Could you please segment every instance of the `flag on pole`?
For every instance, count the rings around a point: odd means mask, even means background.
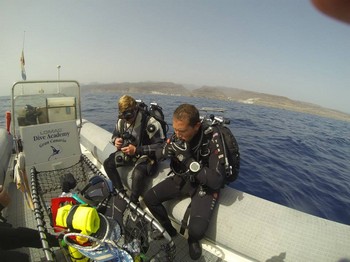
[[[26,78],[25,65],[24,52],[22,49],[21,59],[20,57],[21,68],[21,72],[22,78],[25,82]]]

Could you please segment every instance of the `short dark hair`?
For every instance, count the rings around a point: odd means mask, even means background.
[[[175,118],[179,120],[188,120],[190,126],[194,126],[199,122],[200,122],[199,112],[197,108],[193,105],[189,104],[184,103],[186,104],[182,104],[175,109],[173,116],[173,118]]]

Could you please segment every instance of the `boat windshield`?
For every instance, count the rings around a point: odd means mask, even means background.
[[[14,135],[18,134],[19,127],[22,126],[38,125],[47,123],[60,122],[72,120],[79,120],[78,125],[81,126],[80,86],[78,82],[74,81],[67,81],[61,80],[59,81],[26,81],[16,82],[12,87],[12,119],[11,128]]]

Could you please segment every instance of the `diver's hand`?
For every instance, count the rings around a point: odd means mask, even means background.
[[[188,143],[180,141],[176,142],[170,142],[170,140],[169,140],[165,143],[164,143],[162,148],[158,149],[156,153],[157,159],[161,159],[175,157],[181,162],[186,161],[184,160],[190,157],[191,157],[191,151],[188,145]]]
[[[162,148],[160,148],[156,154],[157,155],[157,159],[161,159],[175,157],[181,162],[185,161],[187,158],[191,157],[191,151],[188,145],[188,143],[181,141],[176,142],[172,142],[168,139],[166,143],[164,143]]]
[[[175,156],[173,151],[172,148],[170,140],[168,140],[162,145],[163,146],[156,149],[155,154],[157,160],[162,160],[171,157]]]
[[[171,142],[168,140],[164,145],[162,149],[157,151],[156,154],[157,159],[162,159],[170,157],[174,157],[187,168],[192,172],[195,173],[199,171],[201,167],[199,163],[193,158],[192,153],[190,147],[188,143],[184,141],[181,141]]]
[[[123,142],[123,138],[116,138],[114,142],[114,144],[118,151],[119,150],[122,148]]]
[[[130,144],[126,146],[121,148],[121,150],[124,154],[129,155],[135,155],[136,151],[136,146],[132,144]]]

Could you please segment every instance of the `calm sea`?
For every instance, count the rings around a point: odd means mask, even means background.
[[[227,109],[224,116],[231,119],[230,128],[234,133],[239,143],[241,155],[241,168],[239,178],[231,186],[237,189],[268,200],[308,213],[345,224],[350,224],[350,123],[316,116],[312,115],[232,102],[204,99],[200,98],[154,95],[142,95],[138,97],[134,95],[135,99],[142,99],[145,103],[156,102],[162,106],[166,116],[166,120],[170,123],[173,110],[181,103],[185,102],[195,104],[198,108],[205,107],[217,107]],[[82,113],[84,118],[112,132],[115,124],[117,114],[116,103],[121,94],[117,93],[113,94],[82,94]],[[5,111],[10,108],[9,97],[0,97],[0,126],[5,127]]]

